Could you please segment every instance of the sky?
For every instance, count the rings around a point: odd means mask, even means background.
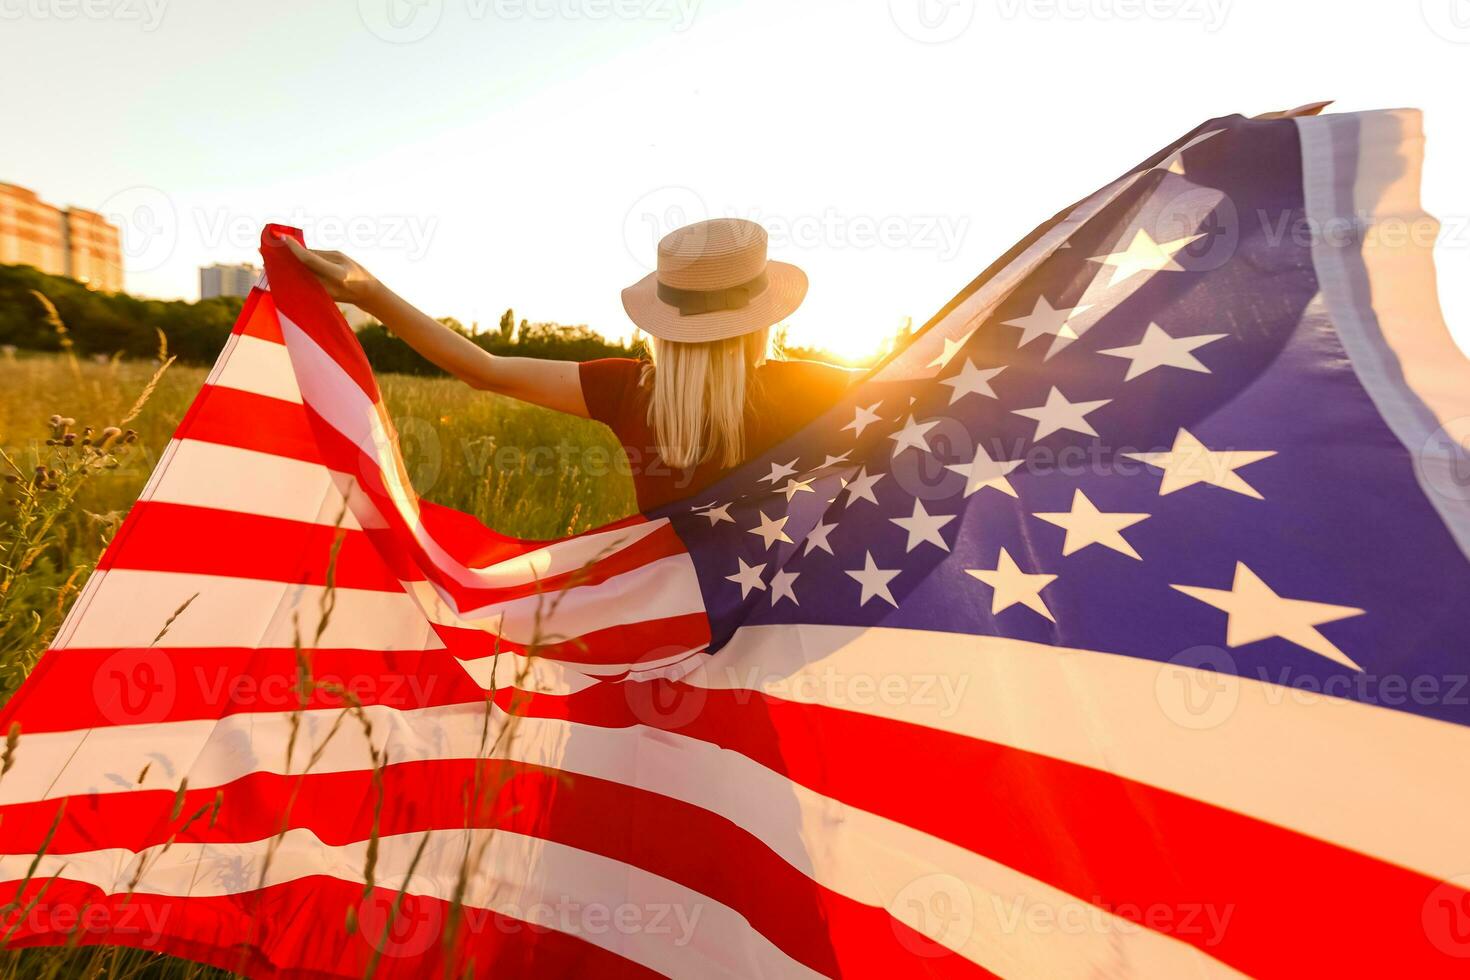
[[[651,270],[657,238],[672,227],[708,216],[745,216],[768,226],[772,257],[801,264],[812,280],[807,302],[789,321],[789,340],[857,354],[873,348],[908,316],[921,323],[994,258],[1039,223],[1208,118],[1336,99],[1339,110],[1418,106],[1427,113],[1426,208],[1445,223],[1436,255],[1446,316],[1463,348],[1470,340],[1470,0],[1416,0],[1346,5],[1325,0],[301,0],[0,0],[0,179],[32,188],[52,203],[99,209],[122,224],[129,292],[195,299],[200,264],[253,260],[261,225],[274,220],[304,227],[310,246],[344,250],[428,313],[491,326],[508,306],[527,319],[586,324],[611,338],[630,333],[618,292]]]

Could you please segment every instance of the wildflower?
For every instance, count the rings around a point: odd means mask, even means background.
[[[106,451],[113,443],[116,440],[123,435],[122,430],[115,426],[108,426],[102,430],[95,444],[97,451]]]

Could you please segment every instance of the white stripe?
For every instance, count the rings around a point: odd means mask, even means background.
[[[381,887],[453,901],[467,854],[481,859],[471,865],[494,873],[469,874],[462,900],[470,909],[487,909],[562,931],[669,976],[755,977],[818,977],[770,943],[736,912],[667,879],[590,852],[496,828],[492,830],[444,830],[379,838],[373,880]],[[113,895],[125,892],[138,865],[146,867],[135,891],[140,894],[204,897],[240,894],[263,884],[267,887],[323,874],[354,883],[366,881],[367,842],[327,845],[303,828],[285,832],[278,843],[267,840],[244,843],[176,843],[134,854],[118,849],[42,857],[35,877],[43,880],[53,875],[94,885]],[[0,880],[24,877],[31,860],[28,856],[0,856]],[[461,928],[495,929],[495,924],[466,916]],[[518,880],[504,875],[510,867],[523,871]],[[427,838],[418,866],[413,866],[415,854]]]
[[[705,611],[696,573],[689,555],[679,554],[651,562],[598,583],[542,593],[461,611],[436,585],[423,581],[405,583],[405,588],[418,598],[429,618],[440,625],[485,629],[517,644],[552,644],[607,628]],[[676,651],[661,650],[662,660]]]
[[[56,648],[220,647],[289,648],[299,640],[306,647],[381,650],[443,649],[443,645],[408,594],[336,587],[332,613],[325,632],[318,639],[315,634],[327,600],[325,587],[219,576],[123,569],[94,572],[100,581],[90,597],[86,611]],[[158,635],[176,614],[163,636]]]
[[[234,389],[297,404],[302,400],[287,350],[282,344],[247,335],[233,335],[233,349],[226,352],[221,359],[222,369],[216,372],[212,379],[214,386]]]
[[[748,830],[794,867],[826,886],[859,902],[887,908],[900,921],[1003,975],[1082,977],[1121,974],[1125,965],[1140,975],[1178,977],[1229,975],[1229,970],[1192,947],[1113,916],[1010,868],[902,824],[850,807],[792,782],[743,756],[695,739],[647,728],[605,729],[552,719],[522,718],[499,756],[633,786],[705,808]],[[22,737],[15,768],[0,785],[0,803],[41,796],[172,788],[186,769],[192,789],[215,787],[257,771],[284,773],[292,730],[285,714],[256,714],[209,720]],[[487,729],[480,703],[397,712],[376,705],[367,708],[377,750],[387,750],[394,762],[483,757],[496,740],[506,717],[497,709]],[[354,771],[372,764],[362,725],[336,709],[298,712],[292,771],[299,772],[310,758],[314,773]],[[947,900],[963,916],[959,922],[929,914]],[[515,866],[497,866],[497,874],[514,882]],[[69,759],[58,781],[52,783],[56,759]],[[1027,928],[1038,920],[1066,924],[1057,928]],[[111,774],[97,786],[94,773]]]
[[[1463,814],[1470,811],[1470,729],[1404,712],[1180,665],[995,637],[896,629],[774,625],[747,627],[686,682],[710,688],[760,691],[780,698],[912,723],[1088,766],[1267,821],[1442,879],[1464,872]]]
[[[172,441],[143,499],[333,526],[355,530],[361,528],[352,508],[346,508],[332,473],[322,465],[250,450],[188,439]]]
[[[1447,330],[1437,300],[1433,246],[1440,225],[1421,208],[1419,196],[1424,140],[1420,113],[1414,109],[1303,117],[1296,120],[1301,139],[1305,210],[1314,230],[1312,259],[1321,294],[1305,316],[1328,320],[1342,342],[1357,377],[1392,431],[1411,456],[1420,485],[1465,554],[1470,557],[1470,492],[1462,476],[1470,466],[1470,365]]]

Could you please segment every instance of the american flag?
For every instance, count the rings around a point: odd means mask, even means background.
[[[264,247],[267,275],[168,450],[48,653],[0,718],[17,727],[0,784],[0,933],[7,944],[115,943],[157,949],[262,977],[519,975],[1160,977],[1463,976],[1470,959],[1470,690],[1461,616],[1470,598],[1470,374],[1437,313],[1431,256],[1434,222],[1418,208],[1421,126],[1415,111],[1212,119],[1039,228],[975,280],[825,417],[689,501],[558,542],[515,541],[415,496],[368,362],[325,293],[281,247]]]

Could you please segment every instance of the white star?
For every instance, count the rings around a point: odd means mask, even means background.
[[[889,518],[891,522],[905,529],[908,533],[906,552],[912,552],[919,544],[927,542],[935,545],[945,551],[950,551],[949,546],[940,534],[940,529],[953,520],[955,515],[929,515],[920,500],[915,499],[913,512],[910,517]]]
[[[718,506],[710,505],[707,509],[697,512],[704,516],[709,518],[711,526],[724,522],[734,523],[734,518],[730,516],[729,511],[731,503],[727,502]]]
[[[794,475],[797,471],[796,463],[799,461],[794,459],[786,464],[778,464],[773,462],[770,474],[761,478],[761,482],[769,482],[773,484],[782,479]]]
[[[1231,589],[1225,590],[1173,584],[1172,588],[1228,613],[1226,644],[1233,648],[1268,638],[1279,637],[1352,669],[1363,669],[1316,629],[1319,625],[1363,614],[1364,609],[1281,597],[1243,563],[1237,562]]]
[[[761,579],[761,573],[766,566],[764,562],[753,566],[747,564],[743,559],[739,559],[739,570],[734,574],[726,576],[726,580],[735,582],[741,586],[741,599],[746,598],[752,590],[766,590],[766,585]]]
[[[948,464],[947,469],[963,475],[968,479],[963,496],[967,497],[986,487],[991,487],[1013,497],[1018,497],[1016,492],[1006,477],[1025,460],[993,460],[983,446],[977,444],[975,456],[969,464]]]
[[[835,455],[827,454],[823,462],[817,469],[825,469],[847,461],[852,451],[848,450],[839,455]]]
[[[1080,333],[1069,324],[1071,319],[1091,307],[1089,303],[1070,308],[1052,308],[1044,296],[1039,296],[1032,312],[1028,315],[1003,322],[1003,324],[1021,328],[1023,333],[1016,347],[1022,347],[1039,337],[1049,335],[1055,339],[1045,358],[1050,357],[1067,344],[1079,338]]]
[[[888,587],[888,583],[900,573],[900,569],[887,570],[876,567],[871,552],[867,552],[864,569],[844,570],[847,574],[862,585],[860,607],[876,596],[883,599],[896,608],[897,604]]]
[[[974,327],[957,339],[951,339],[947,337],[943,339],[943,351],[925,367],[935,367],[944,368],[967,343],[979,327]]]
[[[1149,169],[1160,169],[1179,175],[1184,175],[1185,171],[1182,160],[1182,154],[1187,150],[1212,137],[1224,132],[1224,130],[1213,130],[1192,138],[1163,160]]]
[[[848,495],[847,506],[851,506],[859,499],[864,499],[877,504],[873,491],[874,485],[886,475],[882,473],[869,475],[864,466],[846,487]]]
[[[1185,271],[1175,260],[1174,255],[1190,243],[1205,236],[1198,234],[1161,243],[1156,242],[1146,230],[1138,229],[1126,250],[1088,259],[1114,268],[1107,286],[1113,286],[1138,272]]]
[[[819,521],[811,530],[806,537],[807,545],[804,554],[809,554],[815,549],[819,548],[830,554],[835,554],[828,540],[829,533],[837,526],[835,522],[830,525]]]
[[[1119,532],[1151,516],[1142,513],[1100,512],[1080,489],[1075,489],[1070,512],[1035,513],[1034,516],[1066,530],[1062,554],[1066,557],[1092,544],[1098,544],[1137,559],[1142,558]]]
[[[842,431],[853,429],[857,437],[861,437],[863,430],[869,425],[882,420],[875,410],[882,404],[881,400],[865,408],[860,406],[856,407],[853,421],[842,427]]]
[[[1261,500],[1263,496],[1234,471],[1238,468],[1275,455],[1275,451],[1211,451],[1185,429],[1179,428],[1170,452],[1122,453],[1126,457],[1135,459],[1163,470],[1163,476],[1159,490],[1160,495],[1166,495],[1199,483],[1206,483]]]
[[[816,493],[811,487],[813,480],[809,479],[804,481],[798,480],[794,478],[790,478],[781,490],[786,496],[788,502],[790,502],[797,492],[807,492]]]
[[[1034,439],[1038,441],[1057,431],[1069,430],[1096,437],[1097,433],[1085,419],[1086,415],[1109,403],[1110,399],[1071,403],[1054,385],[1050,390],[1044,405],[1032,408],[1011,410],[1015,414],[1035,420],[1038,424]]]
[[[763,512],[759,512],[761,522],[759,526],[748,529],[748,533],[756,534],[762,538],[765,547],[769,548],[777,541],[790,543],[791,539],[784,533],[784,527],[790,516],[784,516],[774,520],[768,517]]]
[[[1130,363],[1124,380],[1128,381],[1159,367],[1168,366],[1201,373],[1210,373],[1209,369],[1190,352],[1228,335],[1214,334],[1174,337],[1170,335],[1157,324],[1150,322],[1140,343],[1130,346],[1101,350],[1100,354],[1128,359]]]
[[[802,573],[779,570],[773,576],[771,582],[771,602],[773,606],[783,598],[788,598],[795,604],[799,605],[799,601],[795,595],[793,589],[794,580]]]
[[[951,405],[971,393],[993,398],[997,397],[990,384],[991,380],[1005,370],[1004,366],[987,369],[978,369],[971,360],[967,359],[960,372],[946,379],[942,379],[941,383],[950,386],[953,390],[949,401]]]
[[[993,569],[965,569],[966,573],[993,588],[991,614],[997,614],[1015,604],[1023,605],[1051,621],[1056,621],[1038,593],[1055,579],[1057,575],[1024,573],[1020,570],[1006,550],[1001,548],[999,555],[997,567]]]
[[[924,436],[927,431],[940,423],[938,419],[922,423],[917,423],[911,414],[902,428],[888,437],[897,443],[892,455],[896,456],[906,449],[915,448],[927,453],[931,451]]]

